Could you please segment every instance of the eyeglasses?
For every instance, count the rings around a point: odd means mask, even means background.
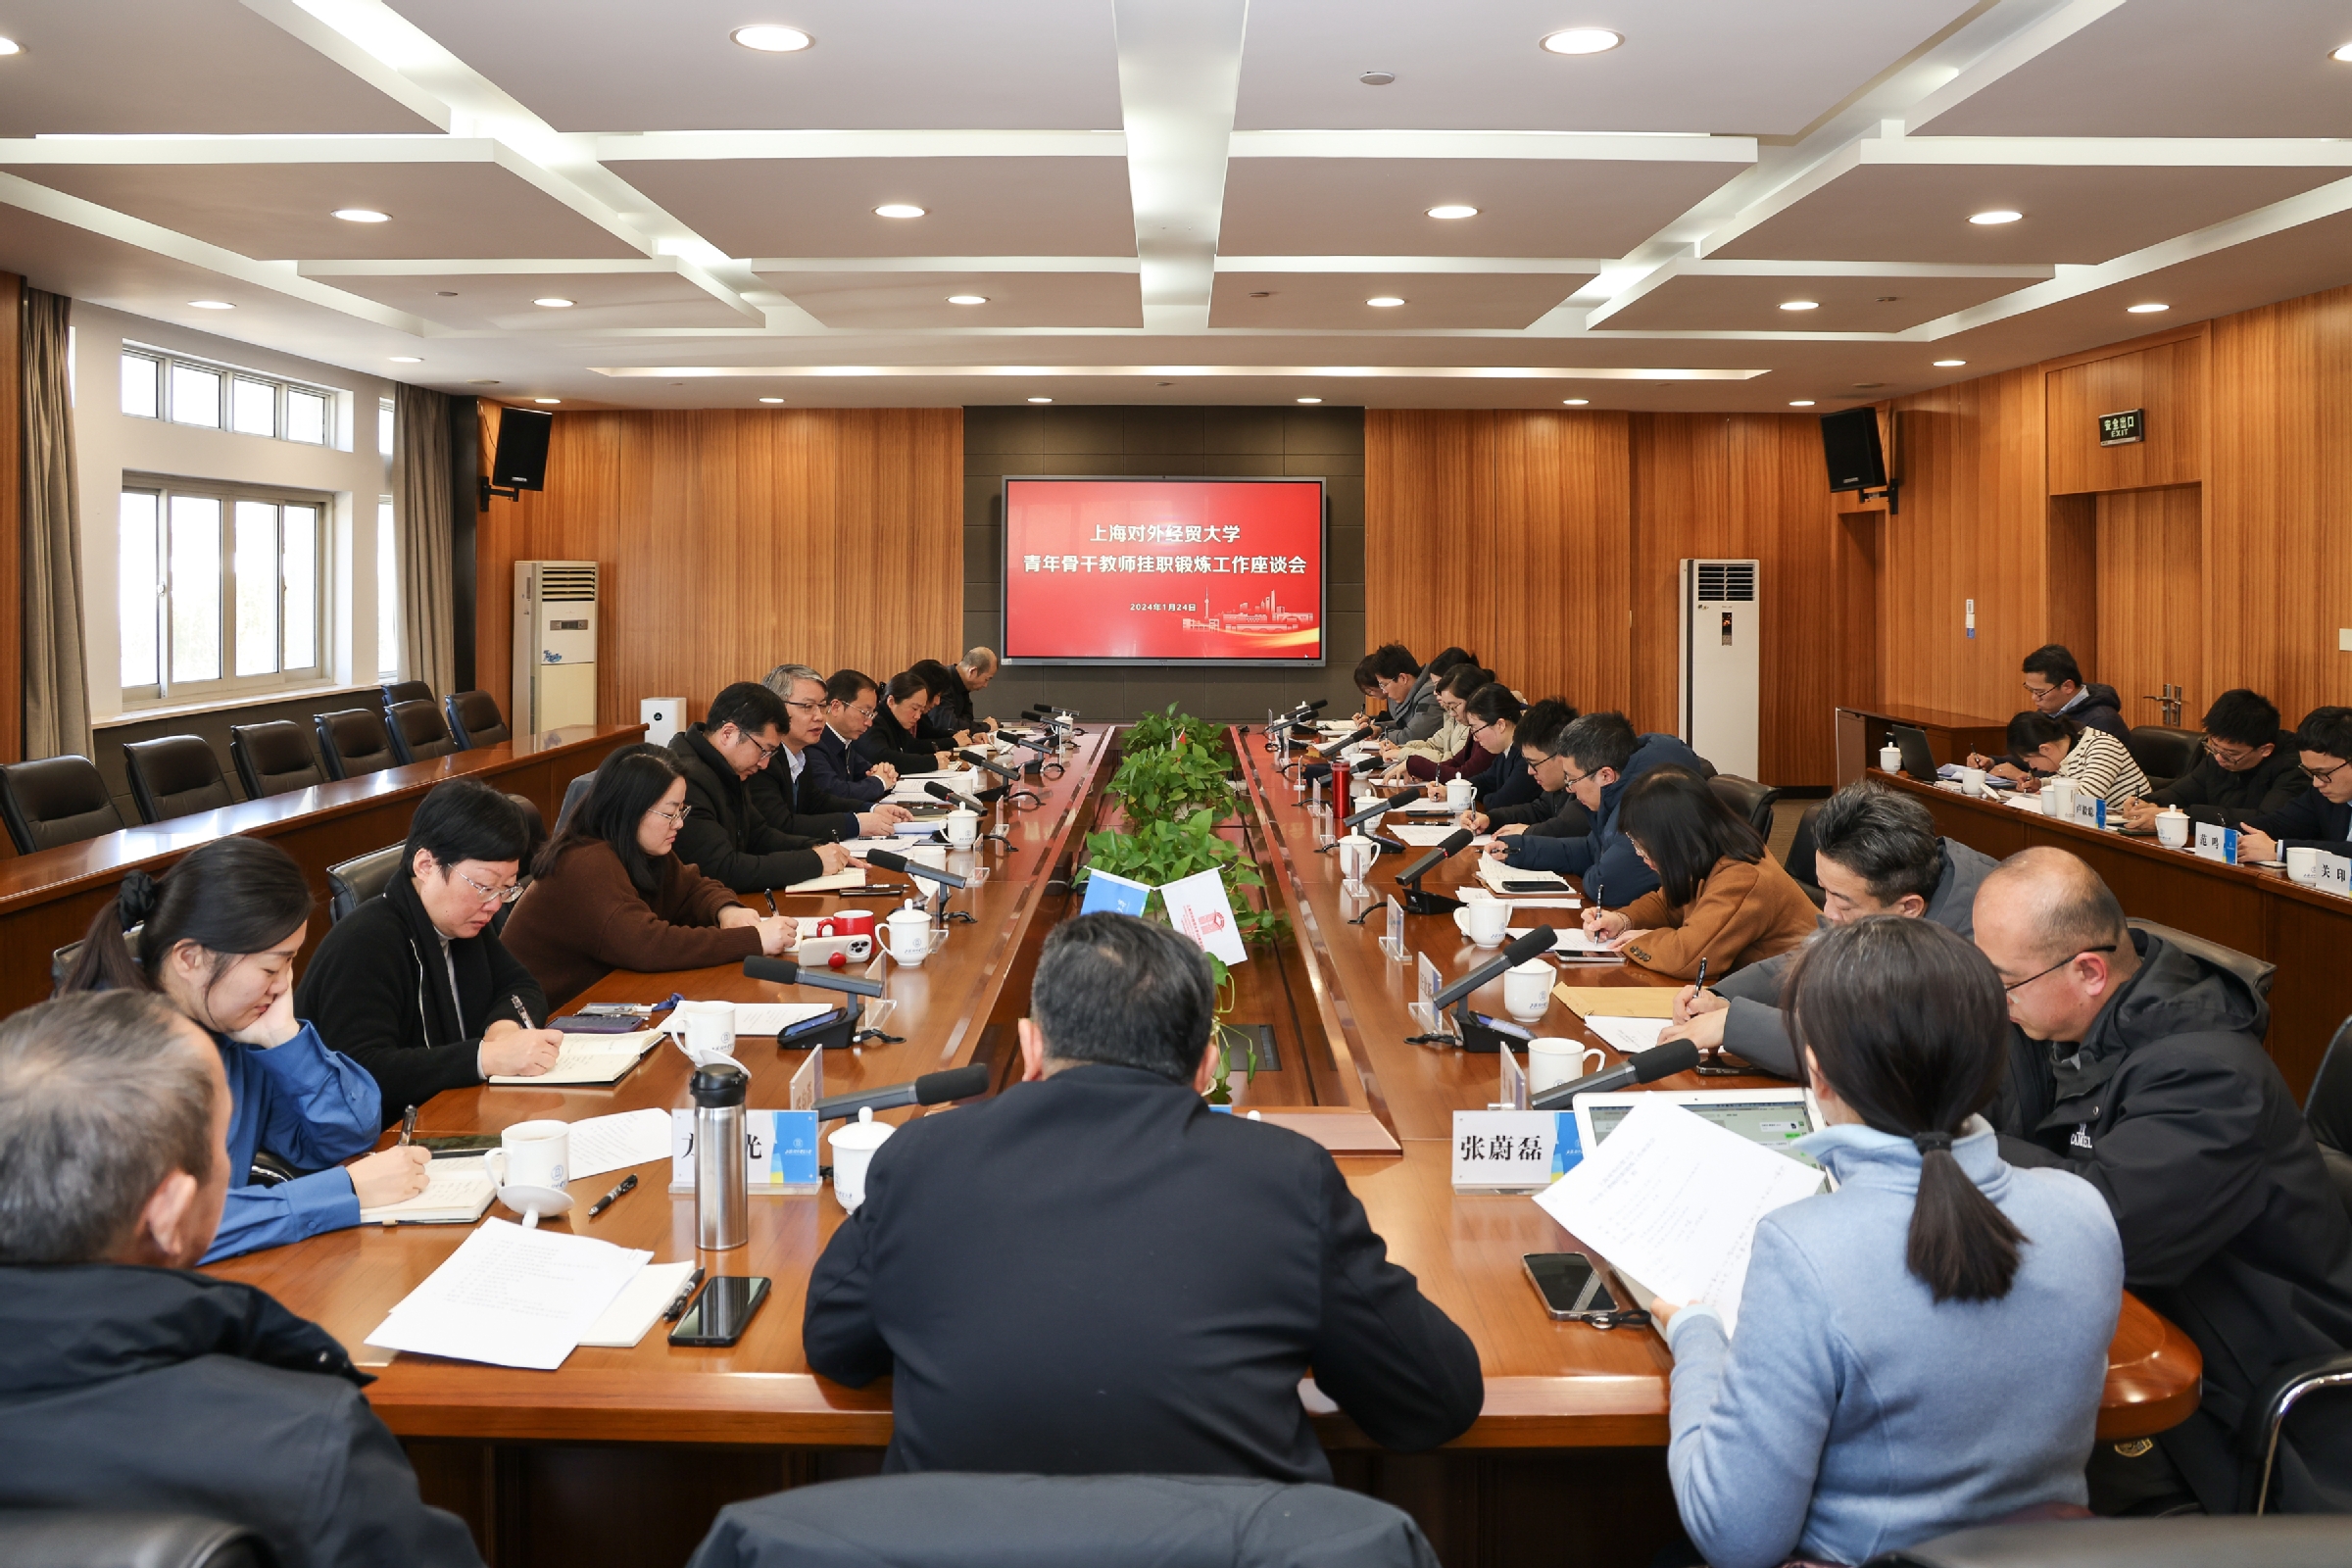
[[[2254,759],[2255,755],[2267,748],[2260,746],[2248,747],[2231,745],[2209,735],[2202,739],[2203,750],[2225,767],[2234,768],[2242,766]]]
[[[2118,944],[2108,944],[2082,950],[2067,956],[2043,970],[2017,982],[2004,984],[2004,993],[2013,993],[2037,980],[2068,966],[2078,958],[2092,954],[2111,954],[2118,951]]]
[[[789,710],[813,710],[822,706],[819,700],[802,700],[784,699],[785,705]]]
[[[2335,766],[2325,769],[2314,769],[2306,765],[2299,765],[2299,770],[2316,785],[2323,785],[2336,773],[2352,762],[2338,762]]]
[[[870,722],[876,715],[876,709],[872,707],[851,707],[844,710],[845,713],[858,719]]]
[[[691,816],[693,808],[690,805],[682,805],[673,809],[654,808],[647,814],[662,818],[675,825],[681,825]]]
[[[518,883],[497,888],[485,886],[465,873],[452,871],[458,878],[477,893],[483,902],[495,902],[502,905],[511,905],[520,897],[524,890]]]
[[[748,735],[743,735],[743,739],[754,748],[763,765],[781,749],[781,741],[775,745],[766,745]]]

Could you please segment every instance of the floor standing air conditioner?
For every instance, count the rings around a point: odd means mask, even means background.
[[[522,561],[514,564],[514,696],[516,734],[542,734],[564,727],[594,725],[597,715],[598,609],[600,578],[598,563]]]
[[[1685,560],[1680,563],[1680,736],[1721,772],[1757,779],[1761,663],[1759,562],[1755,560]]]

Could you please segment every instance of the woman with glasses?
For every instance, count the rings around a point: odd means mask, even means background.
[[[1382,757],[1393,763],[1392,776],[1441,783],[1455,777],[1472,775],[1484,770],[1493,761],[1492,755],[1470,737],[1465,708],[1468,697],[1494,680],[1493,672],[1473,663],[1455,663],[1439,681],[1437,702],[1445,717],[1438,731],[1426,741],[1381,744]]]
[[[1819,913],[1799,886],[1770,854],[1754,827],[1725,805],[1705,781],[1680,765],[1664,765],[1638,775],[1621,797],[1616,825],[1660,884],[1616,911],[1592,907],[1585,912],[1584,927],[1592,936],[1615,943],[1629,960],[1659,973],[1694,980],[1703,964],[1712,976],[1725,976],[1747,964],[1798,949],[1817,928]]]
[[[528,823],[513,800],[480,780],[454,779],[435,786],[418,806],[397,868],[380,893],[345,915],[324,936],[295,993],[297,1014],[311,1019],[327,1045],[366,1067],[380,1089],[384,1125],[444,1090],[470,1087],[496,1076],[536,1076],[556,1062],[563,1036],[548,1028],[545,996],[527,968],[507,951],[496,929],[497,917],[521,894],[518,879],[528,847]]]
[[[228,1192],[206,1262],[360,1224],[362,1209],[400,1201],[424,1190],[428,1156],[422,1148],[399,1148],[368,1154],[383,1126],[380,1091],[365,1068],[325,1045],[318,1031],[295,1012],[293,968],[310,927],[315,901],[301,869],[283,850],[266,840],[232,835],[201,844],[159,880],[133,870],[95,918],[60,993],[120,989],[153,992],[207,1032],[219,1050],[230,1094]],[[309,1173],[266,1185],[253,1183],[257,1154]]]
[[[672,848],[687,814],[685,779],[667,751],[645,745],[616,750],[599,768],[588,796],[541,856],[532,884],[506,926],[504,943],[540,981],[551,1006],[562,1006],[615,969],[656,972],[700,968],[783,953],[795,938],[790,917],[756,915],[731,890],[679,860]]]
[[[1467,737],[1494,759],[1485,769],[1469,776],[1477,791],[1476,806],[1464,814],[1460,822],[1478,832],[1489,831],[1492,811],[1534,804],[1544,793],[1534,781],[1515,738],[1526,710],[1509,689],[1497,681],[1483,686],[1464,703],[1464,720]]]
[[[2125,745],[2102,730],[2088,728],[2069,717],[2029,710],[2018,712],[2008,724],[2006,738],[2013,754],[2022,759],[2035,778],[2021,787],[2030,793],[2039,789],[2041,777],[2067,777],[2105,802],[2110,811],[2123,815],[2131,803],[2149,792],[2149,781]]]
[[[888,765],[903,775],[951,770],[958,765],[953,752],[932,750],[930,743],[916,739],[915,730],[935,702],[931,689],[921,674],[911,669],[893,676],[881,695],[869,726],[855,744],[858,754],[870,765]]]

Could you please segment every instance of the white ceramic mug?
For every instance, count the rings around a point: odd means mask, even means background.
[[[1336,853],[1339,857],[1344,879],[1350,883],[1361,883],[1377,859],[1379,852],[1377,842],[1359,833],[1353,833],[1338,841]]]
[[[1607,1054],[1597,1048],[1586,1046],[1578,1040],[1556,1037],[1543,1037],[1531,1041],[1527,1054],[1527,1070],[1530,1094],[1539,1094],[1595,1071],[1605,1064]],[[1593,1058],[1591,1066],[1586,1065],[1587,1056]]]
[[[2190,837],[2190,817],[2177,808],[2168,807],[2158,812],[2155,819],[2155,830],[2159,843],[2167,848],[2180,849],[2187,847]]]
[[[1468,779],[1457,777],[1446,782],[1445,786],[1445,803],[1449,809],[1457,811],[1468,809],[1474,803],[1476,796],[1476,786]]]
[[[960,848],[969,848],[976,842],[978,834],[979,815],[968,808],[956,808],[946,819],[946,835],[950,845]]]
[[[2067,818],[2072,816],[2076,784],[2073,779],[2057,775],[2051,775],[2044,778],[2041,793],[2043,815],[2054,817]]]
[[[1531,1023],[1543,1018],[1548,1009],[1554,973],[1550,963],[1540,957],[1515,966],[1504,974],[1504,994],[1505,1009],[1511,1017],[1523,1023]]]
[[[731,1002],[680,1002],[674,1021],[686,1030],[686,1054],[699,1062],[713,1056],[733,1055],[735,1049],[735,1004]]]
[[[568,1125],[561,1120],[537,1119],[514,1124],[502,1131],[500,1149],[485,1152],[484,1162],[498,1186],[563,1190],[568,1181]]]
[[[892,1124],[873,1120],[870,1108],[861,1109],[858,1120],[846,1123],[830,1135],[834,1186],[837,1198],[846,1212],[854,1212],[862,1202],[866,1172],[873,1153],[895,1131]]]
[[[2312,885],[2318,881],[2318,857],[2321,851],[2311,847],[2287,847],[2282,852],[2288,879],[2299,884]]]
[[[1890,744],[1881,748],[1879,754],[1880,765],[1883,771],[1893,773],[1900,771],[1902,764],[1902,754],[1899,747]]]
[[[1499,945],[1509,921],[1510,906],[1500,900],[1483,900],[1466,903],[1453,912],[1453,919],[1459,929],[1478,947],[1490,948]]]
[[[906,858],[911,861],[944,870],[948,863],[948,847],[935,843],[918,843],[906,850]]]
[[[919,909],[903,907],[890,916],[876,936],[894,962],[906,967],[919,966],[933,950],[935,937],[928,915]]]
[[[1964,766],[1959,770],[1963,794],[1974,797],[1984,797],[1987,793],[1985,769]]]

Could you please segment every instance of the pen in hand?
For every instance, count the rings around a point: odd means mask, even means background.
[[[397,1146],[404,1148],[411,1146],[418,1116],[418,1107],[414,1104],[407,1106],[401,1122]]]
[[[517,995],[510,994],[510,1002],[522,1027],[527,1030],[533,1030],[537,1027],[533,1022],[529,1011]]]

